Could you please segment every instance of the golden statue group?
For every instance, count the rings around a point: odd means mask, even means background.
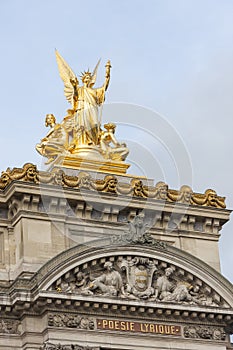
[[[67,100],[71,104],[72,108],[67,110],[67,114],[61,123],[57,125],[55,116],[51,114],[46,115],[45,125],[51,127],[48,133],[41,141],[41,143],[36,145],[37,151],[43,156],[48,158],[46,164],[54,162],[60,157],[70,156],[80,158],[88,157],[94,159],[106,161],[120,162],[125,160],[129,152],[127,146],[123,143],[119,143],[114,135],[116,126],[114,123],[108,123],[104,125],[105,131],[101,127],[101,120],[102,108],[105,98],[105,92],[108,87],[110,79],[110,71],[111,65],[109,60],[107,63],[104,84],[98,88],[94,88],[96,80],[98,66],[100,61],[97,64],[93,72],[85,71],[82,73],[81,78],[83,85],[80,87],[78,79],[75,74],[60,54],[56,50],[56,57],[58,65],[59,73],[64,83],[64,93]]]

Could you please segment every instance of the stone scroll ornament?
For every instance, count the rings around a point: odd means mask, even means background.
[[[182,186],[179,191],[168,188],[168,185],[163,182],[159,182],[154,186],[147,187],[140,179],[134,178],[128,184],[119,182],[115,176],[111,175],[106,175],[104,179],[95,179],[87,172],[82,171],[76,176],[67,175],[62,169],[55,169],[50,172],[42,171],[38,171],[36,165],[27,162],[22,168],[9,168],[1,173],[0,180],[0,190],[4,190],[11,182],[15,181],[32,182],[39,185],[48,184],[70,188],[74,188],[78,190],[84,189],[92,191],[107,193],[111,193],[128,196],[142,198],[150,198],[158,200],[190,205],[220,208],[224,209],[226,207],[225,202],[225,197],[219,197],[214,190],[210,189],[206,190],[204,194],[194,193],[189,186]]]

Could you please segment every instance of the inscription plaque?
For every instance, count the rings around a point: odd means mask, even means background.
[[[110,330],[127,332],[146,333],[150,333],[164,335],[181,336],[181,326],[174,325],[170,324],[152,323],[144,322],[139,322],[125,321],[117,320],[101,319],[97,319],[97,329],[106,330]]]

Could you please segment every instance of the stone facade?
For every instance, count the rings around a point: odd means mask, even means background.
[[[182,201],[178,191],[167,190],[155,198],[139,196],[140,191],[135,193],[130,190],[139,179],[122,176],[117,179],[108,175],[96,180],[97,185],[90,187],[91,175],[81,172],[76,176],[65,176],[59,169],[51,173],[38,172],[35,166],[27,163],[22,169],[15,169],[2,174],[0,181],[2,190],[0,194],[0,213],[1,217],[0,234],[1,249],[0,254],[0,280],[12,280],[23,271],[34,272],[52,257],[78,243],[83,244],[96,238],[105,237],[124,232],[128,222],[134,218],[139,212],[143,212],[144,221],[153,237],[157,239],[184,250],[201,259],[219,271],[218,242],[221,228],[229,218],[230,211],[222,207],[217,203],[223,203],[222,197],[217,197],[216,201],[208,203],[205,195],[195,195],[196,201],[200,196],[202,205],[192,204],[193,200],[189,196],[190,203]],[[162,188],[157,185],[153,188]],[[141,187],[147,188],[145,184]]]
[[[11,180],[1,186],[0,199],[0,281],[0,350],[78,350],[109,350],[156,349],[217,350],[230,349],[229,336],[232,330],[233,286],[219,274],[218,242],[221,228],[229,218],[230,211],[224,208],[222,197],[216,197],[215,205],[207,200],[207,195],[191,195],[189,205],[178,192],[169,189],[164,199],[156,195],[158,187],[149,185],[147,180],[141,180],[141,192],[130,191],[138,179],[125,176],[106,179],[106,174],[99,175],[98,179],[92,180],[93,174],[83,176],[82,172],[67,176],[56,170],[49,176],[26,165],[16,179],[9,170]],[[149,189],[154,195],[137,195]],[[76,185],[68,186],[68,182]]]

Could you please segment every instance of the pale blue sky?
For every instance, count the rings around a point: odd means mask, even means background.
[[[232,130],[233,124],[233,0],[164,0],[124,1],[34,0],[0,0],[0,33],[1,55],[0,63],[1,86],[0,90],[1,106],[1,136],[0,141],[1,153],[0,170],[15,166],[20,167],[27,162],[41,164],[41,159],[35,150],[35,144],[45,135],[44,118],[46,113],[54,113],[60,121],[69,107],[63,95],[63,86],[58,74],[54,51],[56,47],[78,75],[84,69],[94,67],[98,59],[102,58],[98,79],[99,84],[103,81],[105,61],[111,59],[113,68],[110,86],[106,98],[106,102],[121,102],[139,105],[158,112],[173,126],[174,133],[170,136],[178,135],[184,141],[185,149],[189,153],[194,177],[188,181],[196,192],[203,192],[208,188],[215,188],[219,194],[227,197],[227,208],[233,208],[233,164],[231,157],[233,146]],[[155,136],[156,140],[155,144],[146,137],[137,132],[138,126],[133,131],[128,127],[119,126],[117,136],[138,148],[142,142],[145,147],[152,149],[155,167],[151,166],[150,157],[143,154],[141,158],[132,152],[131,161],[157,181],[163,176],[171,187],[179,188],[180,184],[164,147],[157,141],[160,129],[152,123],[142,115],[135,115],[135,124],[145,125],[146,133],[150,130]],[[223,228],[220,245],[223,274],[233,281],[233,267],[232,221]],[[114,121],[132,122],[132,115],[128,116],[123,107],[119,111],[119,118],[114,116]],[[169,145],[170,151],[175,154],[176,145]],[[104,115],[104,119],[112,120],[110,115]],[[178,165],[178,176],[181,170]]]

